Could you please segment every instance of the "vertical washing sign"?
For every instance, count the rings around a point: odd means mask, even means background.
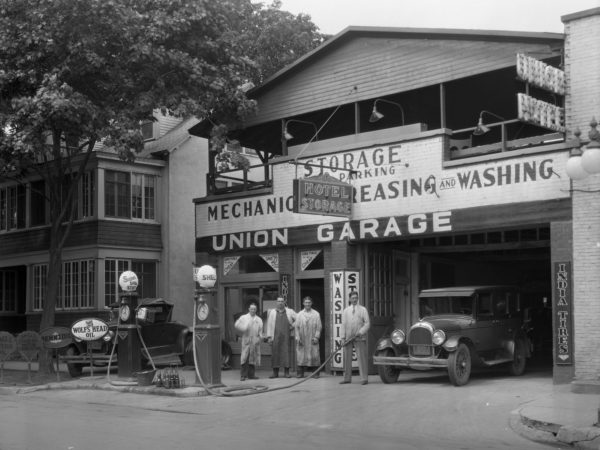
[[[337,270],[330,272],[331,297],[331,311],[332,349],[336,349],[342,343],[341,334],[342,313],[344,309],[348,304],[348,297],[351,291],[359,291],[359,272],[354,270]],[[339,351],[333,358],[331,364],[331,368],[343,369],[343,352]],[[358,367],[356,356],[353,351],[353,368]]]
[[[572,289],[571,266],[570,262],[556,262],[554,268],[554,291],[553,296],[555,304],[554,311],[555,316],[554,321],[554,333],[555,363],[563,365],[572,365],[573,361],[572,316]]]

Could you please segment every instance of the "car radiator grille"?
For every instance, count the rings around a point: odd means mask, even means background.
[[[415,328],[410,331],[408,339],[409,349],[410,356],[421,357],[433,356],[432,335],[428,329],[419,327],[420,328]]]

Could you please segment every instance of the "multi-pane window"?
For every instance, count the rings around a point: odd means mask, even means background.
[[[150,175],[138,174],[132,174],[131,183],[132,218],[153,220],[155,217],[155,177]]]
[[[0,231],[12,230],[25,227],[26,198],[25,191],[25,187],[21,185],[15,186],[0,187]]]
[[[75,260],[63,262],[60,278],[59,289],[59,294],[57,300],[56,308],[66,310],[90,308],[95,305],[95,260]],[[33,276],[34,280],[33,293],[33,302],[34,310],[42,310],[46,296],[47,278],[47,264],[41,264],[33,267]]]
[[[46,216],[47,204],[45,186],[44,180],[31,182],[30,201],[30,226],[36,226],[45,225],[47,222]]]
[[[157,275],[156,262],[152,261],[146,261],[118,259],[107,259],[105,262],[105,306],[108,306],[119,301],[120,289],[118,282],[121,273],[130,270],[136,273],[139,282],[137,293],[140,298],[154,298],[157,294],[157,286],[156,279]]]
[[[390,317],[393,313],[393,284],[394,280],[393,271],[393,259],[391,254],[386,252],[380,252],[371,251],[368,256],[368,276],[367,297],[370,303],[369,307],[375,317]]]
[[[143,220],[155,220],[156,196],[156,177],[152,175],[113,171],[105,171],[105,215],[109,217],[128,218]]]
[[[78,212],[77,217],[80,218],[94,217],[95,181],[94,172],[90,171],[83,174],[79,184],[79,197],[80,201],[78,207]]]
[[[37,311],[42,310],[45,302],[47,287],[47,264],[40,264],[33,266],[33,309]]]
[[[0,312],[16,312],[17,280],[17,272],[8,270],[0,270]]]
[[[94,260],[76,260],[63,262],[60,291],[57,308],[62,309],[76,309],[93,307],[95,295],[95,264]]]
[[[105,174],[105,216],[125,218],[129,219],[131,215],[130,210],[130,174],[126,172],[106,171]]]

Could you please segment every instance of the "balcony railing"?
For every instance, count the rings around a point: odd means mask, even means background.
[[[498,153],[525,149],[531,147],[564,142],[565,138],[563,133],[539,130],[541,134],[522,138],[508,139],[507,126],[516,123],[522,123],[517,119],[514,119],[485,125],[491,130],[499,127],[500,135],[499,140],[494,141],[494,134],[486,141],[485,136],[473,136],[473,132],[477,127],[454,130],[447,140],[447,145],[446,160],[453,160]],[[478,138],[482,139],[482,143],[477,143]]]

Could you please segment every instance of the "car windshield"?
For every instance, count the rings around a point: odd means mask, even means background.
[[[432,297],[420,298],[420,318],[433,315],[448,314],[459,314],[472,315],[472,297],[458,296],[443,296],[439,297]]]

